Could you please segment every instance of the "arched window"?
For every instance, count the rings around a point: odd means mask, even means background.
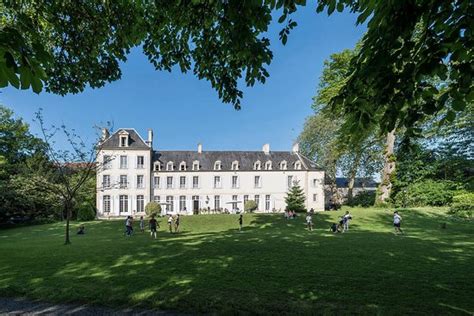
[[[182,161],[179,166],[179,170],[181,171],[185,171],[186,169],[186,162]]]
[[[294,169],[297,170],[301,170],[301,163],[300,161],[296,161],[294,164]]]
[[[265,170],[272,170],[272,163],[271,161],[267,161],[265,164]]]
[[[197,171],[200,170],[200,164],[198,160],[194,160],[196,161],[193,161],[192,168],[193,171]]]
[[[214,165],[214,170],[221,170],[222,166],[221,161],[219,160],[215,162]]]
[[[232,163],[231,170],[239,170],[239,162],[237,161],[233,161]]]
[[[166,170],[169,171],[173,171],[174,169],[174,163],[171,161],[169,161],[166,166]]]
[[[259,160],[255,162],[254,165],[254,170],[261,170],[261,163]]]
[[[154,165],[154,171],[161,171],[161,163],[159,162],[155,162]]]
[[[280,170],[287,170],[287,163],[284,159],[284,161],[281,161],[280,164]]]

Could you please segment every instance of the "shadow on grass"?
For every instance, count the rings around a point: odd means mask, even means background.
[[[236,228],[227,228],[220,231],[200,231],[183,224],[183,232],[174,235],[164,231],[167,227],[162,222],[157,241],[150,239],[148,234],[137,233],[130,238],[123,237],[123,222],[100,222],[87,225],[88,233],[84,236],[75,236],[73,247],[56,248],[58,253],[51,252],[51,247],[30,247],[32,253],[14,256],[14,260],[4,261],[0,270],[0,294],[26,294],[31,297],[63,302],[83,302],[111,306],[134,306],[191,312],[286,314],[369,314],[387,313],[457,314],[474,310],[471,295],[474,289],[471,281],[474,277],[472,270],[473,259],[472,226],[462,225],[442,231],[437,225],[442,218],[432,214],[402,214],[407,234],[399,237],[393,234],[391,212],[375,213],[368,219],[356,213],[347,234],[331,234],[328,228],[343,212],[326,212],[315,215],[315,231],[305,231],[304,216],[289,221],[280,216],[259,214],[244,217],[245,228],[241,233],[237,228],[237,217],[222,217]],[[55,227],[49,234],[56,235]],[[44,268],[38,269],[37,264],[43,264]],[[398,303],[394,305],[394,294]]]

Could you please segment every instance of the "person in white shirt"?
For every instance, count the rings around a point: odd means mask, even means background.
[[[313,230],[313,226],[312,217],[310,213],[308,213],[306,217],[306,221],[308,230],[311,231]]]
[[[394,214],[394,219],[393,221],[395,229],[395,233],[403,233],[400,226],[401,226],[401,222],[402,218],[398,213],[398,211],[395,211]]]
[[[352,217],[350,213],[348,212],[350,211],[346,211],[345,215],[343,217],[343,232],[345,232],[349,230],[349,223],[351,219],[352,221]]]

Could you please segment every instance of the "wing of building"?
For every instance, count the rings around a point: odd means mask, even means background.
[[[306,198],[306,208],[317,210],[324,210],[324,172],[311,161],[300,154],[297,143],[290,151],[271,151],[269,145],[265,144],[261,151],[203,151],[201,143],[195,151],[177,151],[153,150],[153,132],[149,129],[146,141],[132,128],[122,128],[110,135],[104,128],[103,138],[97,158],[99,169],[97,173],[97,208],[99,217],[134,215],[144,214],[145,205],[152,200],[162,204],[163,212],[174,212],[186,214],[194,214],[199,211],[219,212],[243,210],[246,200],[254,200],[258,206],[258,211],[267,212],[283,211],[286,207],[285,198],[290,187],[297,183],[303,188]]]

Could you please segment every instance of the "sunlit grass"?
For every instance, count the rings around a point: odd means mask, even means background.
[[[237,216],[227,215],[194,216],[182,218],[182,233],[168,234],[166,222],[162,219],[157,241],[139,232],[130,238],[123,236],[123,221],[86,222],[86,236],[73,235],[71,246],[63,246],[64,225],[60,223],[12,229],[0,231],[0,296],[22,296],[56,302],[83,302],[111,306],[133,306],[190,312],[301,314],[315,313],[338,314],[402,314],[411,313],[434,314],[460,314],[473,312],[474,274],[474,227],[472,222],[457,222],[448,220],[443,209],[402,210],[404,235],[397,236],[393,232],[391,211],[378,209],[354,209],[351,229],[348,233],[335,235],[329,232],[330,223],[336,221],[342,212],[326,212],[315,216],[315,229],[312,233],[305,230],[303,216],[295,220],[286,220],[280,215],[244,215],[244,232],[239,233]],[[447,223],[447,229],[440,228],[443,222]],[[80,222],[73,225],[74,232]]]

